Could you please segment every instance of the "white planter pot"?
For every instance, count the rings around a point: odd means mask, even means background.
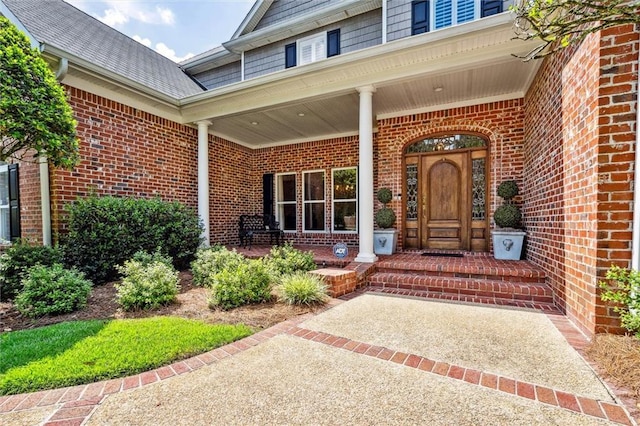
[[[493,231],[492,231],[494,258],[501,260],[520,260],[521,258],[524,238],[526,234],[524,231],[512,230],[506,230],[498,229]]]
[[[394,229],[386,229],[384,230],[374,230],[374,250],[375,254],[388,255],[395,253],[396,249],[398,231]]]

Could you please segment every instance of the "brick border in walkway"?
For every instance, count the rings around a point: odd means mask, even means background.
[[[331,301],[325,308],[278,324],[240,340],[197,356],[133,376],[66,388],[0,397],[0,414],[50,406],[57,407],[43,425],[48,426],[81,426],[92,414],[105,398],[109,395],[136,388],[188,373],[244,351],[281,334],[286,334],[409,367],[502,392],[598,418],[605,419],[624,425],[636,425],[635,420],[629,414],[625,406],[596,400],[503,376],[397,351],[391,349],[299,327],[301,323],[337,305],[366,293],[381,293],[363,289]],[[542,309],[537,309],[547,316],[566,339],[584,358],[584,350],[588,343],[586,338],[565,316]],[[418,294],[409,294],[425,300],[435,300]]]

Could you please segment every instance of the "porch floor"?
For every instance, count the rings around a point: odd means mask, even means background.
[[[512,261],[496,260],[491,253],[429,251],[430,255],[423,255],[424,250],[409,250],[386,256],[379,256],[379,260],[369,267],[354,261],[357,254],[357,247],[349,247],[349,253],[343,260],[334,256],[331,246],[301,245],[293,245],[300,250],[313,252],[315,262],[320,267],[346,268],[356,270],[359,276],[359,288],[353,295],[365,292],[392,294],[467,303],[486,304],[524,308],[553,313],[561,313],[554,303],[552,289],[545,283],[546,279],[544,271],[528,261]],[[254,246],[250,249],[230,246],[249,258],[257,258],[267,255],[271,246]],[[343,298],[353,297],[347,294]]]

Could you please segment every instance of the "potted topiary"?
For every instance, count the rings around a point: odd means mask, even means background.
[[[497,194],[504,200],[503,204],[496,209],[494,213],[494,221],[497,227],[492,232],[493,240],[494,258],[504,260],[520,260],[522,253],[523,243],[526,233],[521,230],[521,225],[522,215],[519,207],[513,203],[512,199],[519,194],[519,189],[516,182],[512,180],[508,180],[501,183],[497,189]]]
[[[374,252],[377,254],[391,254],[395,253],[397,240],[397,230],[391,228],[395,222],[396,218],[394,211],[386,205],[392,200],[392,191],[388,188],[382,188],[378,191],[377,196],[378,200],[383,204],[382,208],[376,212],[375,217],[376,224],[380,229],[374,230]]]

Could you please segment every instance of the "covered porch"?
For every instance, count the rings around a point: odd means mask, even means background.
[[[543,270],[526,260],[516,261],[495,260],[491,254],[474,252],[407,250],[388,256],[381,256],[373,265],[355,261],[358,248],[350,247],[348,255],[342,260],[333,255],[332,245],[310,245],[294,244],[295,248],[302,251],[311,251],[318,268],[340,269],[350,271],[355,271],[357,280],[354,291],[343,295],[342,298],[349,298],[356,294],[367,292],[401,295],[455,302],[492,305],[530,309],[552,313],[562,313],[562,308],[555,303],[551,288],[545,283],[546,276]],[[272,247],[267,245],[253,246],[251,249],[230,245],[226,248],[233,249],[250,258],[259,258],[267,255]]]

